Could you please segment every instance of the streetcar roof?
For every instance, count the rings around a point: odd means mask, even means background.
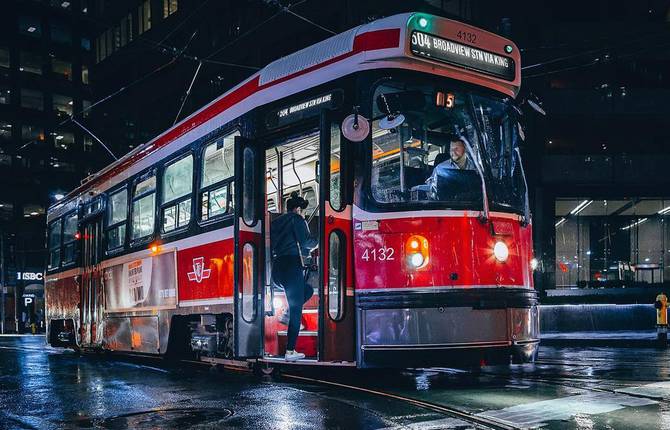
[[[276,60],[151,140],[139,146],[103,169],[83,180],[81,185],[69,193],[66,197],[49,208],[48,220],[70,210],[78,199],[87,200],[121,182],[134,174],[133,169],[149,158],[154,163],[161,158],[150,157],[174,142],[181,141],[192,142],[261,105],[275,101],[361,70],[379,68],[408,68],[425,63],[424,70],[435,72],[435,65],[424,60],[408,61],[403,42],[409,20],[418,13],[405,13],[384,18],[358,26]],[[477,32],[490,40],[502,41],[516,48],[513,42],[481,29],[440,17],[434,19],[451,23]],[[513,96],[518,92],[519,80],[518,75],[513,82],[504,82],[492,78],[488,79],[499,90]],[[472,77],[471,82],[482,84],[487,78]],[[514,49],[518,72],[519,67],[518,49]],[[298,77],[310,74],[310,79],[293,80]],[[167,152],[161,157],[169,157]],[[443,66],[447,71],[451,67]]]

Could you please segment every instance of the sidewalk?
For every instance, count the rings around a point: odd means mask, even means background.
[[[541,333],[541,345],[550,346],[590,346],[613,347],[658,347],[656,330],[632,331],[591,331],[569,332],[545,332]]]

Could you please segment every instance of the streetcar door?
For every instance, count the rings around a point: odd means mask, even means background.
[[[81,345],[95,344],[100,336],[100,323],[102,319],[102,292],[100,262],[102,254],[102,218],[98,216],[81,223],[80,228],[82,243],[82,261],[83,269],[81,291]]]
[[[354,310],[352,256],[352,194],[353,183],[351,179],[350,144],[346,144],[340,128],[343,115],[338,112],[323,110],[321,116],[319,176],[320,243],[319,264],[320,270],[319,307],[319,356],[321,361],[354,361]]]
[[[262,354],[263,324],[263,292],[264,240],[263,214],[265,190],[264,171],[265,155],[260,145],[253,141],[237,136],[235,140],[235,171],[236,177],[235,204],[234,309],[234,352],[236,357],[256,357]]]

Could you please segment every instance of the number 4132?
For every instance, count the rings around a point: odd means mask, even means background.
[[[367,248],[365,249],[361,258],[365,261],[390,261],[396,259],[394,258],[395,250],[392,248],[386,247],[376,248]]]

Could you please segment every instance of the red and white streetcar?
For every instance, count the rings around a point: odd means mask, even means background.
[[[534,360],[539,343],[537,297],[532,281],[532,238],[526,186],[518,147],[523,135],[514,101],[520,86],[520,55],[513,42],[468,25],[435,16],[414,13],[393,16],[362,25],[278,60],[167,131],[91,177],[48,211],[48,266],[46,274],[47,341],[54,346],[163,355],[188,354],[209,361],[283,362],[287,329],[277,321],[287,304],[283,293],[270,285],[269,227],[292,191],[298,191],[311,203],[306,210],[310,230],[319,237],[318,269],[308,276],[316,293],[306,304],[296,349],[308,356],[296,364],[388,367],[523,362]],[[467,161],[464,168],[441,168],[450,162],[450,144],[458,140]]]

